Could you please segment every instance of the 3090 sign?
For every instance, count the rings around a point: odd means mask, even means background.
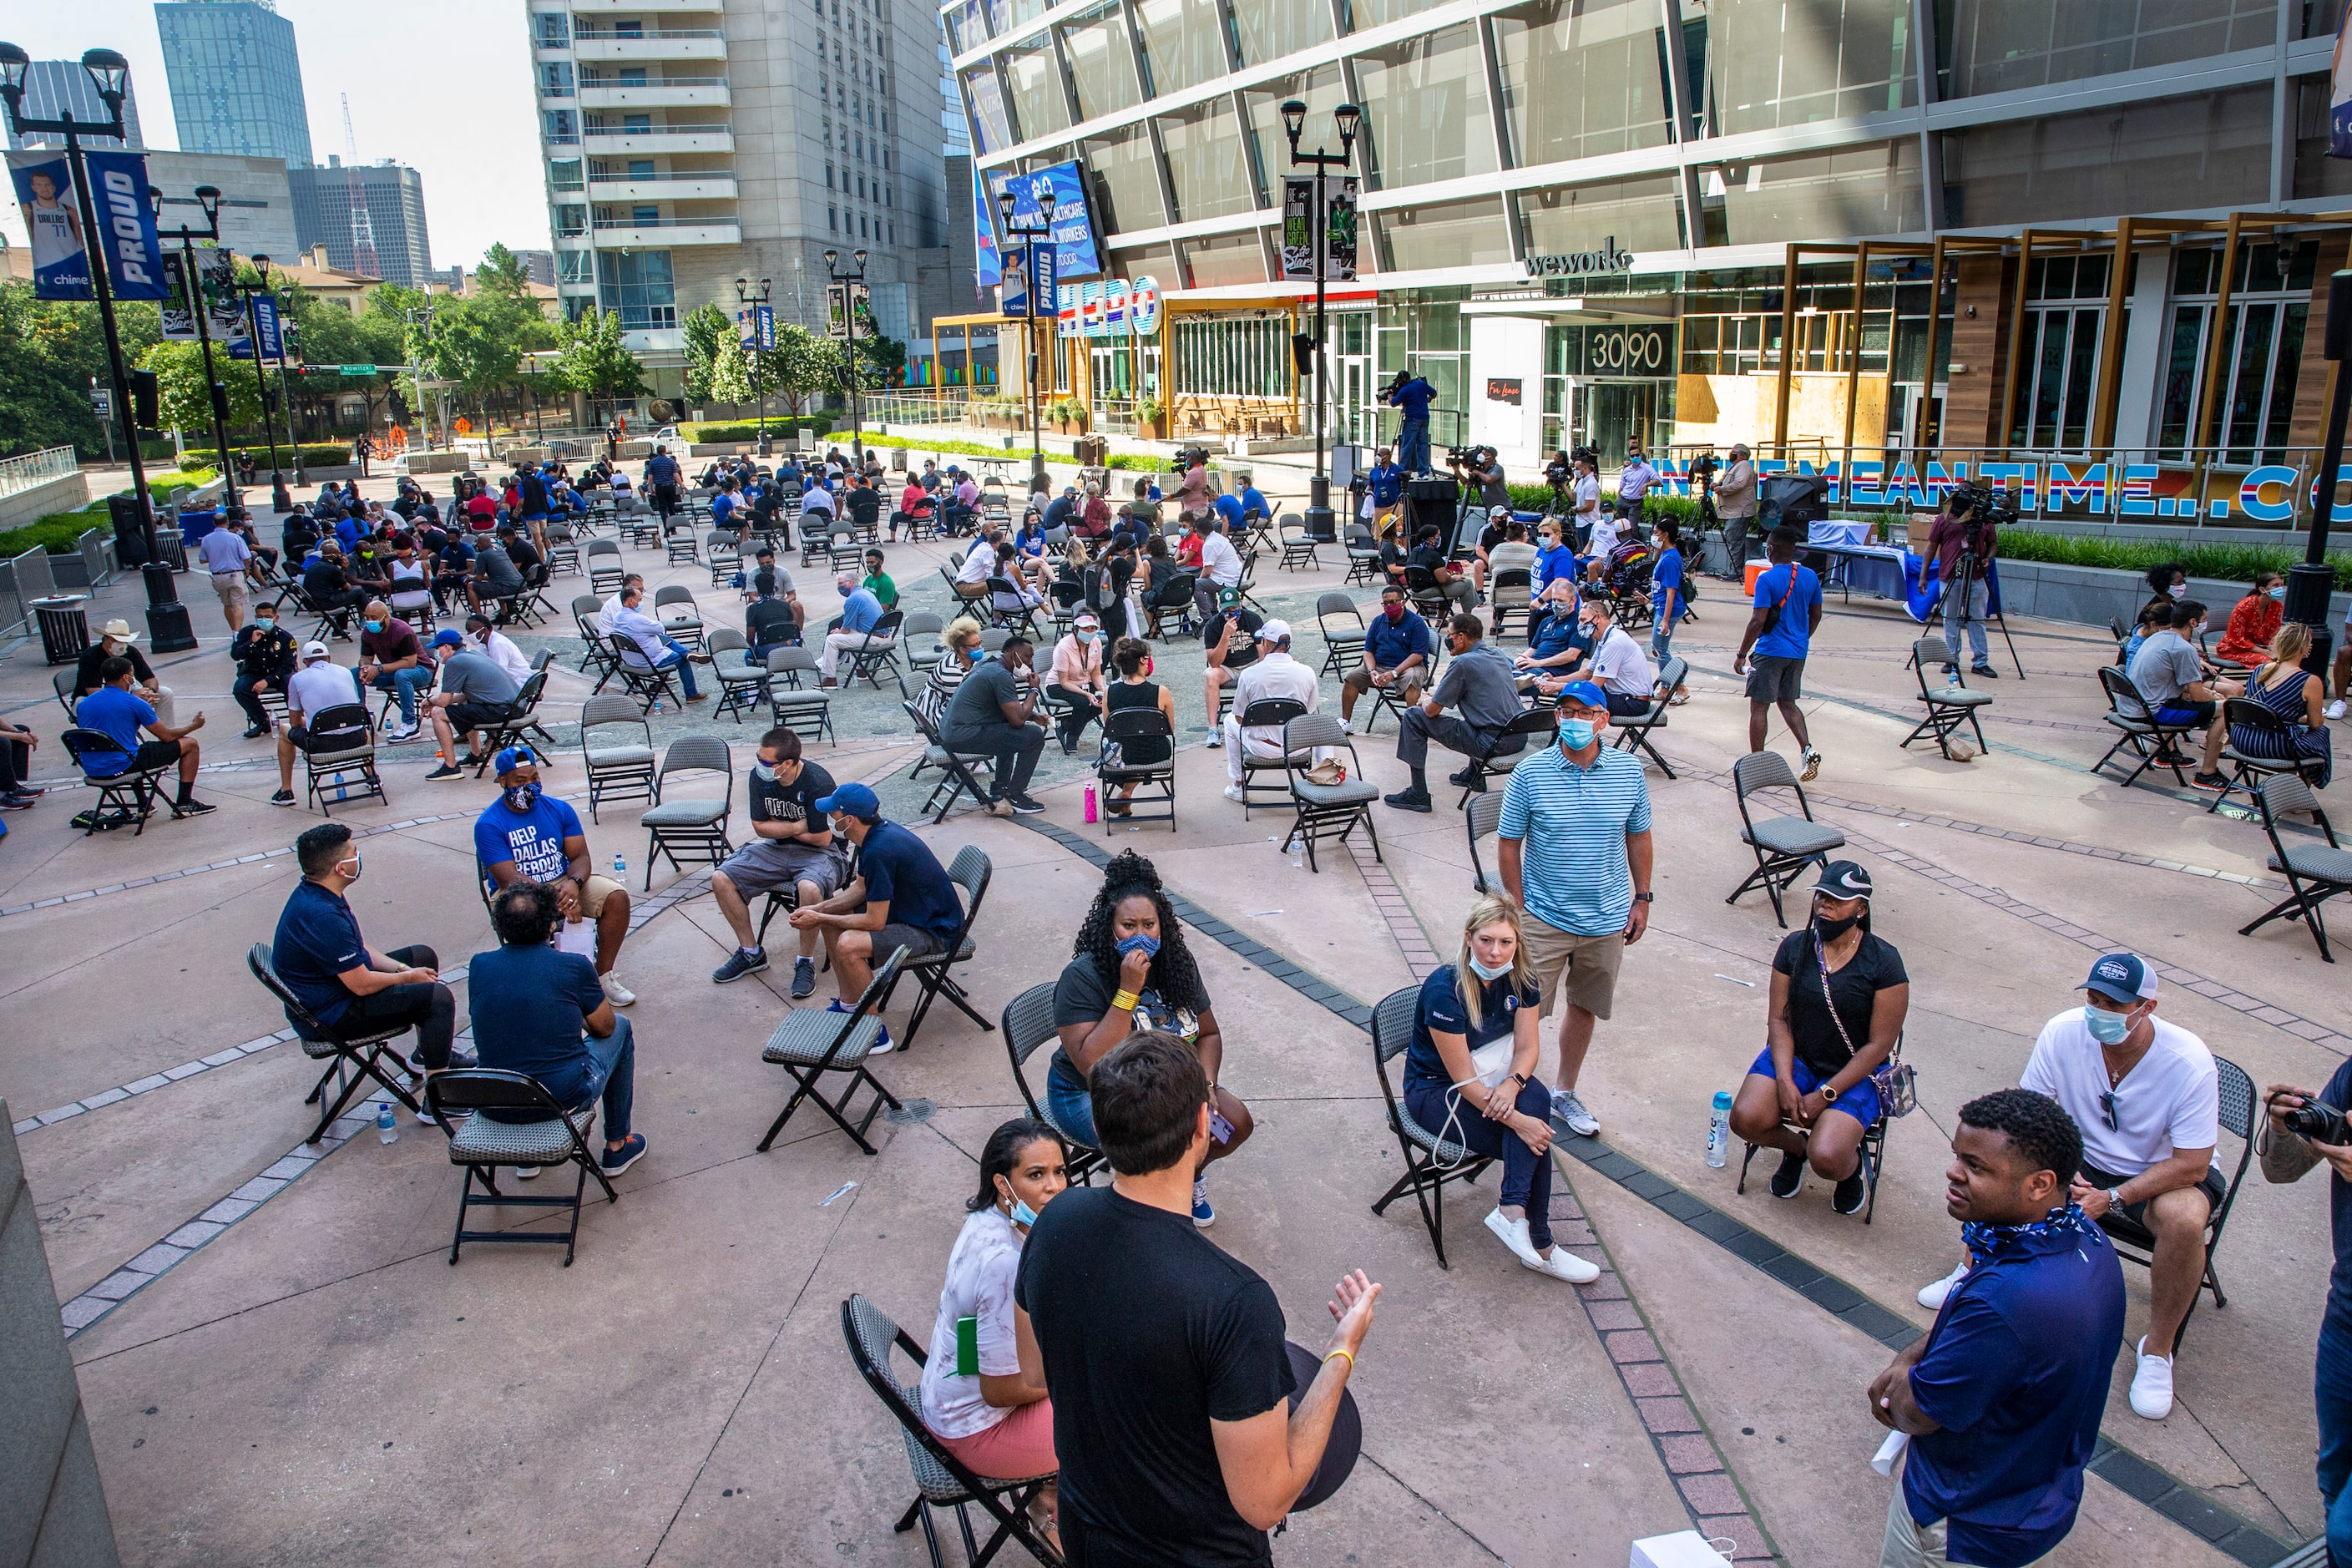
[[[1671,372],[1675,358],[1671,329],[1662,326],[1626,326],[1587,329],[1585,336],[1585,373],[1597,375],[1662,375]]]

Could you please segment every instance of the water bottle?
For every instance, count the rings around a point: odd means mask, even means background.
[[[1095,824],[1098,818],[1098,802],[1096,785],[1090,783],[1084,787],[1084,823]]]
[[[397,1128],[391,1102],[387,1100],[377,1102],[376,1123],[380,1142],[386,1144],[395,1142],[398,1136]]]
[[[613,860],[613,877],[616,882],[626,884],[627,870],[624,855],[616,849]]]
[[[1303,832],[1293,834],[1289,846],[1289,863],[1293,869],[1303,869],[1305,866],[1305,837]]]
[[[1706,1162],[1710,1167],[1722,1168],[1727,1164],[1730,1132],[1728,1122],[1733,1096],[1727,1091],[1717,1091],[1713,1098],[1712,1111],[1706,1152]]]

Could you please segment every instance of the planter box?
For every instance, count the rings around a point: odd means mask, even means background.
[[[2143,574],[2125,570],[2005,560],[1999,560],[1997,567],[2004,607],[2020,615],[2105,627],[2111,618],[2130,626],[2149,593]],[[2226,623],[2230,610],[2247,591],[2247,584],[2190,578],[2187,596],[2205,605],[2215,629]],[[2338,592],[2331,596],[2330,620],[2340,626],[2352,595]]]

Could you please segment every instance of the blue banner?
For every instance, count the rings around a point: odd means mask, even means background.
[[[260,342],[262,358],[280,361],[284,356],[278,302],[272,296],[257,295],[253,301],[254,319]]]
[[[760,353],[773,353],[776,347],[775,321],[772,307],[765,302],[756,308],[756,346]]]
[[[149,184],[143,154],[136,152],[86,150],[83,155],[92,185],[90,195],[102,237],[110,288],[116,299],[162,301],[171,295],[162,248],[148,199]]]
[[[1003,282],[1001,255],[993,229],[995,216],[991,196],[982,174],[976,167],[973,172],[973,201],[977,279],[976,289],[984,289]]]
[[[67,158],[61,151],[26,150],[9,153],[8,163],[16,196],[30,234],[30,252],[36,297],[44,300],[93,300],[87,251]]]
[[[1013,228],[1045,227],[1046,202],[1052,203],[1051,234],[1055,249],[1056,277],[1066,282],[1100,276],[1102,267],[1087,195],[1085,166],[1074,160],[1026,174],[992,174],[988,212],[994,214],[994,192],[1011,190],[1014,198]],[[983,284],[989,280],[984,258],[981,268]]]

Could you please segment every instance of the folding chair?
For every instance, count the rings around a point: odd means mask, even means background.
[[[78,727],[65,730],[60,740],[82,773],[83,782],[98,792],[95,803],[75,819],[85,827],[85,837],[127,824],[134,824],[134,837],[142,836],[145,823],[151,817],[166,773],[176,769],[176,762],[141,768],[131,764],[110,775],[90,773],[88,757],[121,757],[117,742],[101,731]]]
[[[893,610],[885,613],[865,635],[865,641],[856,648],[845,648],[841,654],[849,663],[840,679],[844,689],[862,678],[872,687],[878,687],[877,674],[886,668],[896,672],[898,638],[904,619],[903,612]]]
[[[937,725],[926,718],[915,701],[906,700],[901,705],[928,743],[925,752],[909,775],[911,781],[925,766],[938,768],[942,775],[920,811],[930,816],[934,826],[942,824],[961,797],[969,795],[974,806],[984,806],[989,798],[988,786],[980,776],[984,770],[992,773],[992,759],[978,753],[958,753],[947,747]]]
[[[1733,905],[1745,892],[1760,886],[1770,898],[1780,927],[1787,929],[1781,895],[1807,866],[1824,859],[1828,852],[1846,844],[1842,831],[1814,822],[1801,784],[1780,752],[1757,751],[1735,762],[1734,779],[1737,802],[1743,821],[1742,840],[1751,846],[1758,866],[1725,901]],[[1748,808],[1749,795],[1781,787],[1795,793],[1800,814],[1757,820]]]
[[[2121,732],[2116,743],[2089,771],[2099,773],[2116,752],[2128,746],[2141,762],[2123,782],[2126,789],[2153,766],[2169,767],[2181,789],[2189,788],[2189,781],[2182,770],[2190,760],[2181,754],[2176,742],[2196,732],[2193,725],[2162,723],[2121,667],[2102,666],[2096,674],[2111,705],[2104,721]]]
[[[2233,773],[2206,808],[2212,815],[2233,790],[2244,789],[2251,793],[2260,781],[2277,776],[2304,777],[2305,768],[2315,773],[2324,763],[2318,759],[2297,756],[2292,731],[2278,715],[2260,702],[2247,698],[2225,699],[2219,721],[2226,725],[2230,737],[2219,759],[2231,767]],[[2263,736],[2268,743],[2257,752],[2242,748],[2236,738],[2242,729],[2251,736]]]
[[[884,1107],[901,1110],[901,1102],[875,1078],[866,1064],[882,1027],[880,1005],[896,984],[905,959],[905,950],[899,947],[877,967],[855,1007],[847,1014],[806,1007],[785,1012],[763,1049],[761,1061],[782,1066],[795,1083],[795,1090],[756,1149],[765,1153],[804,1100],[815,1103],[870,1157],[877,1152],[865,1134]],[[837,1100],[828,1100],[819,1087],[823,1073],[845,1073],[851,1079]],[[875,1093],[861,1120],[853,1126],[846,1114],[850,1100],[862,1085]]]
[[[578,668],[581,673],[597,672],[600,677],[598,689],[613,678],[614,663],[609,646],[596,628],[597,618],[602,611],[604,601],[593,595],[574,595],[569,605],[583,650]]]
[[[1862,1162],[1861,1172],[1865,1177],[1867,1194],[1862,1218],[1865,1226],[1873,1223],[1874,1205],[1884,1163],[1885,1141],[1891,1119],[1882,1100],[1881,1113],[1864,1131],[1859,1151]],[[1743,1144],[1745,1150],[1735,1191],[1743,1195],[1752,1163],[1762,1146],[1750,1142]],[[1900,1062],[1902,1040],[1900,1034],[1890,1054],[1889,1063]]]
[[[1168,613],[1174,611],[1176,619],[1175,635],[1192,636],[1199,630],[1194,616],[1198,574],[1187,572],[1172,576],[1156,592],[1147,593],[1144,603],[1147,612],[1158,612],[1158,636],[1164,644],[1169,638]]]
[[[2252,1078],[2234,1061],[2216,1056],[2220,1125],[2242,1142],[2241,1151],[2221,1201],[2211,1208],[2205,1229],[2205,1268],[2175,1342],[2175,1355],[2201,1293],[2210,1290],[2217,1309],[2226,1308],[2226,1299],[2215,1269],[2214,1256],[2251,1161],[2254,1127],[2263,1111]],[[2150,1231],[2123,1215],[2110,1213],[2096,1222],[2110,1238],[2119,1258],[2144,1267],[2151,1267],[2155,1238]]]
[[[843,1332],[858,1372],[899,1425],[917,1487],[917,1497],[893,1528],[901,1533],[921,1523],[933,1568],[946,1568],[930,1510],[953,1510],[971,1568],[985,1568],[1008,1540],[1017,1542],[1046,1568],[1060,1568],[1064,1559],[1036,1533],[1026,1510],[1054,1476],[1046,1474],[1011,1481],[982,1478],[961,1462],[929,1430],[922,1417],[920,1379],[904,1383],[889,1369],[892,1348],[902,1352],[920,1369],[928,1361],[926,1350],[862,1295],[853,1295],[841,1305]],[[978,1505],[997,1525],[984,1548],[977,1540],[967,1510]]]
[[[557,742],[541,723],[537,712],[548,681],[548,668],[554,658],[553,650],[545,650],[536,657],[533,673],[522,683],[506,718],[492,721],[482,727],[481,763],[474,774],[478,780],[499,750],[534,735],[543,748],[551,752]]]
[[[592,696],[581,710],[580,736],[591,800],[592,821],[599,821],[598,808],[604,798],[655,800],[655,753],[646,716],[628,699],[617,696]],[[635,737],[604,731],[624,731],[634,728]]]
[[[1445,1141],[1422,1126],[1410,1115],[1391,1081],[1389,1063],[1410,1048],[1413,1037],[1421,988],[1416,984],[1390,993],[1374,1009],[1370,1031],[1375,1068],[1387,1110],[1389,1122],[1405,1161],[1405,1172],[1371,1207],[1376,1217],[1408,1191],[1414,1196],[1442,1268],[1451,1268],[1444,1251],[1443,1187],[1454,1182],[1473,1182],[1493,1162],[1491,1157],[1477,1155],[1461,1143]]]
[[[1350,522],[1346,529],[1344,549],[1349,566],[1345,583],[1349,584],[1378,584],[1383,577],[1381,558],[1371,531],[1361,522]]]
[[[1538,753],[1557,728],[1556,710],[1540,706],[1526,710],[1511,721],[1469,759],[1462,800],[1457,802],[1457,808],[1475,795],[1486,793],[1492,775],[1507,774],[1521,762]]]
[[[1926,708],[1926,716],[1900,744],[1905,748],[1921,738],[1933,738],[1947,759],[1950,759],[1949,742],[1952,735],[1965,724],[1975,733],[1979,752],[1989,750],[1976,711],[1992,701],[1991,694],[1968,689],[1959,666],[1954,664],[1945,687],[1931,687],[1927,672],[1931,661],[1939,665],[1949,657],[1949,649],[1941,638],[1926,638],[1915,642],[1911,663],[1919,686],[1919,699]]]
[[[1366,622],[1351,595],[1339,590],[1319,594],[1315,607],[1318,625],[1328,652],[1318,673],[1344,679],[1361,659],[1367,637]],[[1333,616],[1345,616],[1346,624],[1333,625]]]
[[[2273,919],[2289,919],[2305,923],[2325,962],[2333,963],[2320,906],[2329,898],[2352,889],[2352,851],[2341,847],[2324,810],[2305,779],[2292,774],[2270,779],[2252,790],[2273,851],[2267,866],[2286,877],[2289,896],[2238,932],[2248,936]],[[2303,844],[2289,846],[2280,836],[2277,820],[2288,812],[2307,812],[2313,816],[2326,840],[2325,846]]]
[[[1265,605],[1255,599],[1254,593],[1255,582],[1255,570],[1258,558],[1258,552],[1253,550],[1242,552],[1242,572],[1236,586],[1240,601],[1264,616],[1269,614]]]
[[[696,564],[699,560],[698,543],[689,521],[681,518],[669,521],[665,530],[666,565]]]
[[[984,1032],[989,1023],[970,1005],[967,994],[952,976],[952,967],[969,963],[977,950],[971,935],[992,876],[992,865],[987,854],[976,846],[965,845],[959,850],[948,872],[961,896],[963,914],[953,939],[938,953],[908,960],[901,973],[915,979],[920,992],[906,1025],[898,1048],[910,1049],[917,1032],[934,1001],[942,995]],[[877,1013],[886,1009],[889,999],[887,994]]]
[[[1253,804],[1264,804],[1263,797],[1279,800],[1286,792],[1282,786],[1256,784],[1255,775],[1272,773],[1288,774],[1291,759],[1287,753],[1268,756],[1254,750],[1245,731],[1252,728],[1280,728],[1307,714],[1307,706],[1294,699],[1267,698],[1256,700],[1240,714],[1239,723],[1244,733],[1233,742],[1239,750],[1242,802],[1246,822]],[[1233,689],[1221,689],[1221,699]]]
[[[712,530],[705,536],[704,548],[714,590],[736,585],[736,579],[744,574],[740,546],[732,535]]]
[[[1344,842],[1358,822],[1364,826],[1378,859],[1383,859],[1370,810],[1380,791],[1364,777],[1350,737],[1335,716],[1319,713],[1292,719],[1284,727],[1287,782],[1296,814],[1290,835],[1280,845],[1286,850],[1294,837],[1302,840],[1310,869],[1319,871],[1315,845],[1323,838]],[[1306,777],[1317,749],[1346,749],[1349,757],[1344,782],[1332,784],[1315,784]]]
[[[396,1075],[386,1070],[386,1047],[411,1029],[406,1024],[365,1032],[349,1040],[335,1040],[275,971],[271,945],[257,942],[248,949],[247,966],[257,980],[278,1000],[306,1057],[329,1063],[304,1102],[322,1105],[321,1118],[305,1142],[315,1145],[365,1085],[373,1081],[415,1115],[425,1114],[407,1088],[406,1059],[396,1053],[389,1058],[403,1069]],[[330,1081],[337,1084],[337,1094],[331,1106],[323,1100]]]
[[[666,697],[674,706],[683,708],[683,692],[672,683],[670,668],[653,664],[639,647],[625,635],[615,633],[605,640],[613,662],[612,676],[617,676],[631,699],[638,702],[641,712],[655,712]]]
[[[1454,613],[1452,601],[1448,599],[1433,572],[1426,566],[1408,565],[1405,569],[1405,587],[1412,607],[1434,628],[1449,622]]]
[[[1016,631],[1034,640],[1039,634],[1036,619],[1038,605],[1031,603],[1013,578],[992,574],[986,581],[987,594],[985,599],[993,626],[1009,631]]]
[[[78,667],[68,667],[53,671],[53,690],[70,722],[77,717],[75,689],[79,678]]]
[[[1654,747],[1650,737],[1654,729],[1668,725],[1670,695],[1687,679],[1687,662],[1679,657],[1670,658],[1659,671],[1648,710],[1643,715],[1611,718],[1610,726],[1614,734],[1613,743],[1619,750],[1646,753],[1671,780],[1676,777],[1671,765]]]
[[[766,701],[768,679],[764,660],[755,666],[748,660],[749,643],[744,634],[730,627],[721,627],[710,633],[705,646],[713,659],[712,672],[722,689],[715,712],[732,715],[740,725],[743,714]]]
[[[838,739],[831,715],[831,694],[822,689],[819,668],[814,656],[802,646],[771,649],[766,657],[767,689],[774,724],[789,728],[807,741],[824,738],[837,745]],[[802,677],[810,677],[811,684],[803,687]]]
[[[702,647],[704,625],[691,589],[680,584],[668,584],[655,590],[653,616],[669,635],[682,645],[694,650]],[[664,612],[679,605],[685,606],[686,614],[675,616]]]
[[[1174,733],[1167,715],[1155,707],[1118,710],[1108,714],[1104,724],[1105,742],[1124,748],[1137,741],[1160,740],[1170,753],[1159,763],[1098,763],[1097,777],[1101,789],[1101,816],[1107,836],[1116,825],[1132,825],[1147,821],[1169,821],[1172,832],[1176,819]],[[1114,815],[1112,787],[1131,784],[1136,792],[1120,803],[1128,808]],[[1165,803],[1166,812],[1138,812],[1137,805]]]
[[[620,544],[615,539],[592,539],[585,548],[583,554],[592,593],[601,601],[619,592],[626,574]]]
[[[431,1074],[425,1086],[426,1110],[448,1139],[449,1163],[464,1168],[460,1209],[447,1262],[457,1264],[463,1243],[562,1244],[564,1268],[573,1261],[587,1179],[593,1174],[609,1204],[618,1197],[585,1138],[598,1113],[595,1104],[568,1113],[538,1080],[523,1073],[477,1068]],[[483,1230],[467,1229],[467,1219],[476,1206],[557,1208],[569,1211],[569,1226],[563,1233],[520,1228]],[[499,1166],[541,1168],[567,1164],[578,1167],[573,1194],[524,1194],[500,1192],[494,1180]],[[535,1113],[530,1121],[495,1121],[487,1113],[494,1109]]]
[[[931,611],[907,612],[899,629],[900,639],[906,649],[908,666],[917,677],[927,677],[946,652],[940,637],[945,623],[941,616]]]
[[[1066,1148],[1066,1177],[1073,1184],[1089,1184],[1093,1173],[1109,1172],[1101,1152],[1072,1137],[1053,1116],[1049,1106],[1039,1099],[1026,1081],[1025,1062],[1031,1056],[1049,1045],[1059,1046],[1058,1031],[1054,1022],[1055,984],[1049,982],[1024,990],[1004,1007],[1000,1027],[1007,1047],[1017,1087],[1032,1119],[1040,1121],[1055,1130]]]
[[[1508,568],[1496,571],[1488,583],[1491,632],[1498,639],[1507,634],[1507,617],[1515,612],[1531,623],[1533,604],[1531,571],[1525,568]],[[1523,637],[1528,628],[1523,623]]]
[[[331,805],[349,801],[355,790],[361,799],[373,798],[389,803],[375,763],[375,733],[365,705],[355,702],[332,706],[308,717],[308,743],[303,748],[308,804],[319,805],[324,815],[331,816]]]
[[[641,814],[639,825],[648,830],[646,889],[649,891],[656,856],[667,858],[680,875],[685,874],[687,859],[717,867],[732,852],[727,825],[731,812],[732,768],[727,742],[712,735],[689,735],[670,743],[654,780],[653,805]],[[716,798],[704,795],[671,798],[669,782],[673,774],[714,773],[722,780],[722,794]]]
[[[1504,796],[1498,793],[1490,792],[1471,796],[1462,806],[1473,870],[1474,891],[1504,897],[1507,887],[1498,872],[1490,876],[1484,868],[1478,851],[1479,839],[1497,835]]]
[[[1307,533],[1304,521],[1295,516],[1285,516],[1278,524],[1278,569],[1294,570],[1320,567],[1316,552],[1319,542]]]

